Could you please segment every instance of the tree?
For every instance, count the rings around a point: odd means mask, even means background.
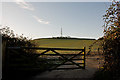
[[[103,47],[105,59],[104,69],[107,70],[111,71],[114,73],[112,74],[117,73],[118,73],[119,70],[120,72],[119,66],[120,68],[120,2],[116,1],[112,1],[112,3],[108,9],[107,11],[106,9],[106,13],[103,17],[104,23],[105,21],[104,28],[104,32],[103,43]]]

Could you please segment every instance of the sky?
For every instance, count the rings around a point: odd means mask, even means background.
[[[24,36],[26,36],[33,39],[37,38],[41,38],[54,37],[61,36],[61,29],[62,27],[63,35],[64,36],[68,36],[82,38],[93,38],[98,39],[98,38],[103,36],[103,30],[104,28],[102,27],[104,23],[103,18],[102,16],[106,13],[105,12],[111,3],[109,2],[25,2],[25,0],[14,0],[14,2],[2,2],[2,26],[6,26],[11,27],[9,28],[15,31],[13,32],[19,35],[24,34]]]

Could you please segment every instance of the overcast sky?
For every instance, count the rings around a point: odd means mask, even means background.
[[[25,0],[20,0],[22,2],[19,2],[19,0],[13,0],[15,1],[13,2],[3,2],[2,5],[2,25],[4,26],[8,26],[16,33],[20,35],[20,34],[24,34],[24,35],[34,39],[37,38],[49,37],[53,37],[60,36],[61,28],[62,27],[64,36],[79,37],[79,38],[82,37],[99,38],[99,37],[103,36],[103,24],[104,24],[102,16],[104,15],[107,8],[112,3],[108,2],[25,2]]]

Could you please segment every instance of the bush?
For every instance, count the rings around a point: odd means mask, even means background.
[[[102,40],[103,40],[103,41],[102,45],[105,58],[105,62],[103,66],[104,68],[104,69],[97,72],[96,72],[95,76],[95,80],[119,80],[120,72],[120,15],[119,17],[120,12],[119,7],[120,9],[120,3],[117,1],[113,1],[109,8],[108,9],[107,11],[106,9],[106,13],[103,17],[104,21],[105,21],[104,28],[104,36]]]
[[[28,37],[23,37],[23,35],[19,36],[14,34],[13,30],[9,30],[11,29],[9,27],[5,27],[1,29],[0,28],[0,32],[2,35],[2,40],[3,44],[4,42],[6,43],[6,47],[3,46],[4,49],[5,47],[7,51],[3,54],[5,55],[3,59],[4,59],[6,60],[2,63],[6,65],[3,66],[3,80],[12,80],[10,79],[14,80],[12,79],[18,80],[18,76],[20,80],[23,78],[32,76],[38,73],[39,72],[45,71],[47,68],[47,64],[44,63],[46,63],[45,59],[44,61],[41,59],[37,57],[39,56],[33,53],[37,52],[34,50],[24,50],[26,49],[17,50],[11,51],[13,50],[9,50],[9,53],[7,47],[24,47],[22,46],[27,47],[35,47],[35,44],[33,43],[31,43],[31,39],[26,38]]]
[[[118,11],[119,2],[114,2],[113,0],[112,5],[109,6],[111,7],[107,10],[105,11],[107,12],[104,16],[105,23],[104,28],[104,34],[105,34],[103,42],[103,47],[105,58],[105,63],[104,67],[107,71],[108,70],[115,72],[118,70],[119,70],[120,64],[120,46],[119,48],[120,44],[120,22],[119,24],[120,20],[120,16],[118,16],[119,12]]]

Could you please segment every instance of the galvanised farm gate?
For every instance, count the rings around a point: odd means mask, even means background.
[[[19,50],[23,49],[32,50],[30,49],[40,50],[44,50],[44,51],[38,54],[35,55],[39,55],[37,56],[43,58],[44,55],[44,59],[51,61],[54,61],[54,63],[52,63],[54,66],[48,69],[50,70],[54,70],[58,69],[56,70],[66,69],[64,70],[69,69],[85,69],[85,47],[82,49],[76,49],[62,48],[49,48],[35,47],[8,47],[7,50],[8,50],[7,53],[10,53],[11,51],[16,52],[14,51],[19,49]],[[73,54],[68,53],[64,54],[61,52],[58,51],[77,51],[77,53],[71,53]],[[59,68],[60,66],[64,66],[62,65],[67,65],[67,66],[71,65],[75,65],[77,67],[65,67]],[[48,53],[50,54],[47,54]],[[58,61],[60,62],[57,62]],[[75,62],[76,61],[78,62]]]

